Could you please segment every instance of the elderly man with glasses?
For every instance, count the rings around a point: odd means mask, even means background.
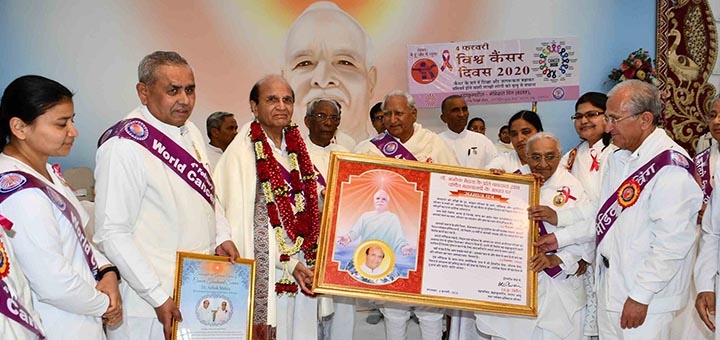
[[[702,202],[702,193],[693,176],[692,162],[684,149],[667,136],[664,130],[657,127],[661,110],[659,90],[651,84],[636,80],[628,80],[617,85],[610,91],[604,116],[606,130],[619,150],[609,156],[602,178],[599,205],[595,211],[596,259],[598,266],[598,325],[601,339],[670,339],[670,323],[675,313],[685,305],[689,288],[697,229],[696,221]],[[548,250],[572,240],[558,235],[539,239],[538,244],[542,250]],[[557,214],[558,222],[563,225],[584,214]]]

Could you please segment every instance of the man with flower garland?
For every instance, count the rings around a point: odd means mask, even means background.
[[[272,75],[257,81],[250,93],[250,104],[255,120],[244,125],[219,161],[215,173],[219,200],[227,207],[226,213],[242,256],[255,259],[257,268],[253,325],[253,338],[258,339],[317,339],[317,304],[315,298],[309,297],[317,248],[320,216],[318,202],[319,189],[311,157],[296,125],[291,121],[295,96],[288,83],[280,76]],[[314,157],[323,157],[312,152]]]
[[[454,151],[436,134],[424,128],[416,122],[417,118],[417,111],[414,99],[409,93],[401,90],[395,90],[388,93],[384,98],[382,108],[384,115],[383,121],[386,131],[371,139],[362,142],[352,151],[356,153],[381,156],[458,166]],[[420,322],[421,335],[423,340],[436,340],[442,337],[442,328],[443,310],[437,307],[415,306],[399,303],[385,302],[381,310],[385,318],[386,331],[388,339],[407,339],[407,326],[413,307]]]
[[[172,297],[174,286],[176,251],[184,251],[209,254],[214,253],[235,258],[239,255],[230,237],[229,226],[214,196],[214,185],[209,173],[208,158],[202,135],[196,126],[188,121],[195,104],[195,83],[192,68],[185,59],[175,52],[157,51],[143,58],[138,68],[137,92],[142,105],[127,115],[125,119],[106,131],[100,139],[96,160],[96,199],[94,240],[100,249],[120,270],[127,285],[122,287],[124,319],[120,327],[108,329],[108,339],[170,339],[173,320],[182,321],[182,316]]]

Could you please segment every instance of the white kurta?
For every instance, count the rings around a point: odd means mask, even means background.
[[[414,131],[412,136],[403,144],[400,140],[394,137],[398,143],[402,144],[405,148],[413,154],[417,160],[422,162],[443,164],[450,165],[458,165],[455,153],[445,141],[436,134],[429,130],[425,129],[418,123],[413,124]],[[353,153],[379,156],[384,157],[385,155],[368,139],[358,144]]]
[[[320,318],[325,318],[333,313],[332,319],[323,321],[323,327],[327,327],[331,324],[329,339],[343,339],[352,340],[354,335],[355,300],[351,297],[329,296],[318,296],[318,314]],[[347,152],[350,150],[339,144],[335,143],[331,143],[324,147],[313,144],[308,136],[305,140],[306,145],[310,153],[324,156],[313,158],[313,163],[326,181],[328,180],[328,171],[331,153],[334,151],[341,152]],[[320,204],[320,209],[323,210],[323,204]],[[338,131],[337,134],[343,134]],[[353,140],[353,148],[355,144]],[[321,338],[319,333],[319,339]]]
[[[349,135],[339,130],[337,130],[335,135],[331,142],[331,144],[335,144],[339,146],[340,146],[346,150],[352,150],[357,144],[357,142]]]
[[[635,203],[622,212],[597,248],[596,263],[605,255],[611,265],[606,269],[598,286],[598,313],[604,313],[603,306],[610,313],[620,313],[628,297],[640,303],[648,305],[648,314],[672,313],[683,307],[688,300],[689,289],[697,227],[696,220],[702,201],[702,194],[692,175],[679,166],[666,166],[659,170],[653,179],[648,182]],[[684,149],[670,139],[662,129],[655,129],[634,152],[619,149],[608,158],[607,171],[601,186],[601,201],[616,194],[616,190],[627,177],[662,151],[670,149],[687,155]],[[619,325],[604,325],[600,322],[599,328],[612,327],[619,331]],[[633,332],[653,331],[641,326]],[[669,324],[660,326],[669,328]],[[607,289],[603,283],[607,281]]]
[[[155,309],[173,295],[176,257],[177,251],[213,254],[216,245],[230,239],[229,228],[219,209],[215,209],[168,166],[140,144],[128,139],[112,137],[99,148],[96,158],[96,183],[95,230],[94,241],[121,271],[123,279],[129,286],[123,286],[123,304],[125,315],[129,318],[156,318]],[[207,167],[207,154],[201,132],[189,121],[182,127],[176,127],[160,122],[142,105],[130,113],[126,118],[140,118],[162,132]],[[128,325],[124,321],[122,329]]]
[[[515,152],[514,148],[511,143],[505,143],[501,141],[498,141],[494,143],[494,145],[498,154],[506,152],[510,153]]]
[[[10,264],[8,276],[1,280],[9,289],[9,294],[21,304],[30,315],[35,323],[37,328],[44,332],[40,316],[33,307],[32,295],[30,286],[21,269],[17,264],[15,254],[4,229],[0,227],[0,241],[4,246],[7,256],[6,260]],[[36,335],[24,326],[0,313],[0,332],[5,340],[33,340],[38,339]]]
[[[569,245],[559,249],[556,254],[564,262],[560,265],[563,270],[558,277],[553,279],[543,271],[538,273],[538,318],[482,313],[476,313],[478,328],[485,333],[510,340],[543,339],[556,337],[562,339],[578,339],[582,332],[582,324],[578,314],[585,303],[585,292],[582,279],[574,274],[577,270],[577,262],[583,254],[583,248],[579,245]],[[560,165],[556,171],[540,188],[540,205],[546,205],[558,210],[569,209],[586,202],[587,196],[579,181]],[[558,206],[553,203],[555,197],[562,191],[562,187],[568,187],[574,199],[569,199],[563,205]],[[561,228],[545,223],[546,231],[550,234]],[[546,338],[546,332],[553,333]]]
[[[210,168],[209,170],[212,171],[214,170],[217,164],[223,153],[223,150],[210,144],[207,144],[207,151],[208,161]]]
[[[96,282],[89,268],[72,225],[40,189],[33,188],[17,192],[0,204],[0,213],[15,223],[8,235],[15,253],[16,264],[27,277],[33,292],[33,306],[41,317],[48,340],[63,339],[104,339],[101,317],[107,310],[110,298],[95,289]],[[65,186],[48,164],[47,169],[54,182],[49,182],[41,175],[17,159],[0,154],[0,172],[19,170],[31,174],[59,192],[77,209],[84,227],[90,218],[69,187]],[[99,268],[109,263],[105,257],[94,249],[95,258]]]
[[[697,293],[706,292],[715,292],[716,296],[716,306],[719,306],[720,300],[720,280],[718,280],[718,272],[720,269],[720,206],[720,190],[713,190],[710,201],[707,206],[702,222],[702,231],[699,245],[698,254],[694,269],[694,282]],[[720,188],[720,167],[714,163],[710,163],[713,170],[713,178],[712,183],[714,188]],[[702,332],[704,334],[710,333],[701,322]],[[716,313],[715,320],[715,325],[717,326],[720,319]],[[714,338],[720,340],[720,334],[716,330]],[[692,317],[698,318],[695,312]]]
[[[254,235],[254,211],[257,185],[256,158],[253,145],[249,135],[251,122],[247,122],[240,128],[236,137],[226,150],[215,171],[214,176],[218,198],[226,208],[226,216],[230,222],[233,238],[243,258],[255,258]],[[306,339],[317,339],[317,326],[315,314],[298,314],[293,308],[305,308],[309,304],[314,304],[316,300],[299,293],[294,297],[283,296],[278,298],[274,290],[274,284],[281,278],[283,265],[279,259],[280,254],[272,227],[268,224],[270,266],[274,265],[276,270],[269,270],[268,305],[267,324],[277,327],[277,336],[279,340]],[[277,148],[271,140],[267,140],[277,161],[289,170],[290,166],[283,136],[283,145]],[[297,254],[292,256],[288,264],[288,270],[291,274],[302,255]],[[325,157],[323,153],[308,149],[312,161]],[[318,185],[318,193],[323,189]]]
[[[463,130],[460,134],[450,130],[446,130],[438,134],[455,152],[456,158],[461,166],[476,169],[487,169],[486,166],[497,154],[497,150],[491,141],[485,135],[467,130]]]
[[[501,169],[507,173],[514,173],[519,170],[521,174],[528,174],[531,172],[527,164],[523,165],[517,153],[513,151],[514,152],[510,152],[500,153],[492,160],[486,165],[487,169]]]

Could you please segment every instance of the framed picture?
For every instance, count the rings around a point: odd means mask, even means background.
[[[537,316],[537,274],[528,268],[528,261],[537,250],[531,244],[537,237],[538,230],[534,222],[528,219],[527,208],[538,203],[539,185],[532,176],[511,174],[495,175],[487,171],[419,162],[345,153],[333,153],[330,162],[317,262],[315,270],[314,292],[334,295],[518,315]]]
[[[230,257],[225,257],[183,252],[177,252],[177,259],[175,280],[174,299],[183,317],[182,323],[175,321],[173,325],[173,339],[183,340],[198,339],[252,339],[252,323],[255,274],[255,260],[239,259],[231,263]]]

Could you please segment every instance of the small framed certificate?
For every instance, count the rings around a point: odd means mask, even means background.
[[[174,299],[183,317],[182,323],[175,321],[173,325],[173,339],[183,340],[198,339],[210,340],[231,339],[251,339],[255,274],[255,260],[239,259],[233,262],[227,257],[215,256],[183,252],[177,252]]]
[[[538,230],[534,222],[528,219],[527,208],[538,203],[539,186],[533,176],[511,174],[495,175],[487,171],[411,161],[343,153],[333,153],[330,162],[313,292],[328,294],[488,312],[533,316],[537,316],[537,274],[529,269],[528,260],[536,253],[532,243],[537,237]]]

